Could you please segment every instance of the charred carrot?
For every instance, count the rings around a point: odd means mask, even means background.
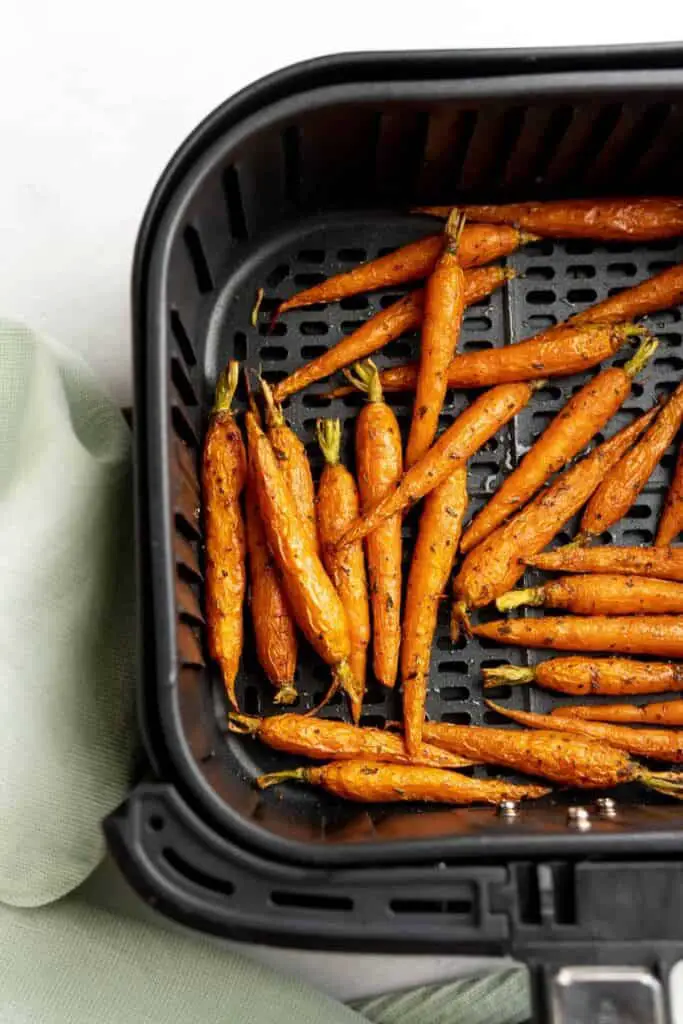
[[[683,613],[683,584],[671,581],[665,581],[636,576],[587,574],[560,577],[537,587],[508,592],[496,600],[496,608],[502,612],[525,605],[553,609],[562,609],[580,615],[631,615]]]
[[[340,463],[341,425],[339,420],[318,420],[317,427],[318,441],[326,462],[319,484],[317,506],[319,531],[323,563],[338,593],[346,612],[351,644],[350,664],[356,686],[354,693],[349,695],[353,721],[357,723],[360,717],[365,686],[367,651],[370,638],[370,619],[367,580],[362,542],[335,552],[332,547],[359,512],[358,490],[351,473]]]
[[[359,760],[333,763],[318,767],[302,768],[268,774],[259,777],[256,781],[260,789],[287,781],[303,782],[322,787],[329,792],[346,799],[364,803],[415,801],[455,804],[489,803],[496,804],[505,799],[540,798],[549,792],[548,788],[531,784],[521,785],[495,780],[481,780],[438,768],[386,764],[374,761]]]
[[[509,619],[490,622],[472,628],[473,634],[510,645],[563,650],[616,652],[626,654],[642,654],[665,658],[679,658],[683,656],[683,617],[671,615],[649,616],[605,616],[547,617],[540,619]]]
[[[579,547],[572,544],[561,547],[549,552],[528,556],[525,560],[527,564],[548,571],[591,573],[611,573],[641,575],[653,578],[683,581],[683,549],[668,548],[604,546],[592,547]]]
[[[621,751],[589,739],[579,738],[567,731],[558,731],[562,726],[548,720],[547,728],[537,732],[495,728],[456,725],[432,722],[425,723],[424,733],[431,744],[485,763],[501,765],[527,774],[541,776],[559,784],[581,788],[609,788],[628,781],[639,781],[656,789],[660,781],[669,782],[668,776],[649,772]]]
[[[564,238],[587,238],[602,241],[638,241],[643,242],[674,237],[683,234],[683,199],[675,197],[649,197],[644,198],[584,199],[517,203],[501,205],[478,205],[462,207],[469,220],[494,224],[511,224],[545,237]]]
[[[319,284],[298,293],[281,303],[276,311],[275,318],[289,310],[317,303],[327,303],[360,293],[397,285],[427,277],[433,270],[444,248],[444,235],[438,234],[410,243],[385,256],[360,265],[348,272],[336,275]],[[507,226],[491,226],[479,224],[465,227],[460,240],[459,260],[462,267],[469,268],[482,266],[511,253],[536,237]]]
[[[464,309],[464,273],[458,255],[460,237],[465,221],[455,209],[447,221],[444,233],[445,241],[442,252],[425,286],[424,311],[420,345],[420,356],[414,408],[406,448],[406,464],[408,468],[421,458],[434,440],[447,389],[446,374],[459,337]]]
[[[402,477],[396,488],[352,525],[339,544],[349,544],[371,533],[385,519],[400,512],[429,493],[462,465],[506,423],[526,405],[534,392],[543,386],[543,381],[502,385],[486,392],[475,400],[438,439],[421,460],[411,467]]]
[[[538,686],[552,691],[573,695],[598,695],[629,696],[683,690],[683,667],[673,663],[636,661],[625,658],[611,658],[597,659],[579,656],[570,656],[549,659],[533,667],[502,666],[482,669],[485,688],[535,682]]]
[[[447,386],[453,388],[481,388],[507,382],[530,380],[540,376],[553,378],[575,374],[592,368],[610,358],[634,335],[648,336],[647,329],[630,323],[618,324],[588,323],[575,325],[568,322],[529,339],[499,349],[495,348],[457,354],[450,363],[447,374]],[[415,389],[417,378],[417,364],[408,363],[389,368],[381,373],[381,383],[386,392],[411,391]],[[337,397],[347,391],[336,388],[329,397]]]
[[[376,679],[387,687],[393,687],[398,673],[402,576],[402,559],[401,516],[396,514],[377,524],[377,528],[365,535],[373,626],[373,668]],[[402,472],[402,449],[399,425],[392,409],[384,402],[377,369],[371,361],[356,366],[352,379],[356,386],[367,393],[368,401],[359,414],[356,424],[356,466],[362,509],[369,509],[394,490]],[[347,546],[352,549],[361,541],[360,537]]]
[[[636,319],[656,311],[679,305],[683,300],[683,264],[679,264],[654,275],[637,285],[622,291],[572,316],[568,322],[573,324],[592,322],[613,323]]]
[[[680,443],[679,450],[672,480],[659,521],[655,542],[655,547],[663,547],[668,545],[677,538],[683,528],[683,443]]]
[[[437,622],[438,606],[448,580],[456,552],[467,503],[467,470],[463,465],[427,496],[422,514],[409,575],[405,603],[401,657],[401,672],[403,687],[403,711],[406,746],[412,756],[420,748],[425,709],[425,701],[431,656],[431,646]]]
[[[569,705],[563,708],[554,709],[550,714],[554,716],[561,713],[564,717],[570,717],[593,721],[609,722],[617,724],[637,724],[683,726],[683,700],[678,699],[641,705],[623,704],[579,705]]]
[[[464,534],[460,546],[462,553],[468,552],[526,503],[550,477],[579,453],[616,412],[630,393],[633,378],[653,355],[658,343],[655,339],[646,339],[632,359],[623,368],[611,367],[600,373],[571,398],[517,467],[504,481],[497,492],[472,522]]]
[[[250,411],[245,416],[250,464],[266,539],[282,581],[282,587],[295,620],[314,649],[332,669],[334,686],[340,686],[350,695],[354,694],[356,685],[350,666],[351,644],[345,611],[333,585],[326,573],[297,508],[291,492],[279,467],[279,462],[269,439],[261,429],[254,413]]]
[[[304,445],[286,422],[279,404],[275,399],[267,382],[261,378],[260,382],[266,406],[266,427],[268,436],[286,484],[290,491],[309,542],[318,550],[319,546],[315,507],[315,490],[309,461]]]
[[[467,610],[487,604],[510,589],[524,573],[527,560],[543,549],[581,507],[609,470],[645,428],[655,414],[653,410],[639,418],[598,447],[580,462],[562,474],[510,520],[499,527],[467,555],[454,582],[454,623],[467,620]]]
[[[401,335],[420,326],[422,322],[424,292],[420,289],[409,294],[375,315],[349,336],[344,338],[322,355],[299,368],[274,387],[274,397],[278,401],[372,354]],[[515,270],[493,266],[470,270],[465,274],[465,304],[470,305],[485,297],[515,276]]]
[[[246,587],[246,552],[244,523],[240,507],[240,496],[244,487],[247,473],[244,443],[231,408],[239,377],[239,364],[232,361],[218,379],[215,399],[203,450],[202,479],[205,520],[206,566],[205,579],[209,652],[220,667],[228,699],[236,708],[235,681],[243,644],[243,606]]]
[[[623,750],[629,753],[664,761],[679,763],[683,761],[683,731],[659,729],[641,729],[585,720],[568,716],[538,714],[505,708],[487,700],[487,706],[515,722],[537,729],[553,729],[593,738],[619,750]]]
[[[290,704],[298,697],[294,680],[297,661],[297,642],[296,629],[267,544],[256,496],[255,485],[250,473],[247,483],[246,500],[246,535],[249,558],[250,592],[250,603],[257,658],[268,678],[277,691],[275,702],[281,704]]]
[[[598,535],[618,521],[627,513],[676,434],[683,419],[683,382],[677,388],[653,423],[638,442],[613,466],[591,498],[584,512],[581,522],[581,533],[582,537]]]
[[[402,737],[386,730],[371,728],[362,728],[343,722],[290,713],[263,718],[231,713],[228,720],[228,728],[234,732],[253,735],[273,749],[318,760],[352,760],[364,758],[398,764],[417,764],[448,769],[465,766],[473,763],[470,759],[450,753],[435,746],[421,744],[413,758],[408,756]]]

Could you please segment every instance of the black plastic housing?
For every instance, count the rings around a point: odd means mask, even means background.
[[[683,159],[683,70],[678,47],[576,51],[351,55],[315,61],[266,78],[217,109],[184,144],[161,178],[139,235],[134,280],[136,474],[142,651],[140,709],[146,747],[160,784],[139,790],[108,823],[109,838],[131,880],[166,911],[203,928],[255,939],[342,948],[510,949],[524,924],[524,891],[537,906],[539,861],[550,863],[554,892],[575,893],[575,872],[584,858],[678,857],[683,845],[681,806],[631,786],[616,793],[620,813],[582,833],[568,827],[564,794],[505,821],[491,809],[357,808],[291,785],[261,795],[253,789],[253,775],[291,761],[226,731],[221,681],[207,660],[202,611],[202,554],[198,459],[218,369],[232,357],[276,380],[391,301],[402,288],[293,312],[268,334],[268,318],[277,301],[317,279],[439,228],[431,220],[403,213],[414,204],[606,194],[679,192]],[[683,257],[679,241],[637,246],[543,241],[524,248],[508,261],[525,275],[466,313],[463,349],[517,341]],[[428,712],[432,718],[477,723],[495,721],[482,702],[480,667],[506,661],[523,664],[524,652],[470,642],[451,648],[444,614],[436,640]],[[471,464],[472,509],[477,508],[585,377],[552,382]],[[649,320],[663,342],[658,354],[607,431],[611,433],[677,383],[683,365],[681,311],[670,309]],[[314,467],[321,465],[312,439],[316,415],[354,418],[360,399],[325,400],[326,381],[289,401],[286,416],[307,443]],[[621,542],[650,542],[674,456],[669,452],[628,518],[611,533]],[[248,634],[238,692],[245,711],[270,713],[274,710]],[[310,708],[327,686],[327,669],[303,649],[299,674],[300,708]],[[377,725],[398,715],[399,703],[370,680],[365,721]],[[572,936],[589,938],[589,907],[571,909],[553,907],[545,923],[551,931],[566,921]],[[496,695],[506,705],[547,711],[558,698],[521,686]],[[383,365],[411,358],[415,337],[391,344],[379,360]],[[469,396],[449,393],[443,423],[452,421]],[[403,427],[411,414],[407,396],[390,397]],[[260,285],[266,293],[258,323],[252,328],[250,314]],[[542,936],[543,912],[532,910],[533,935]],[[351,427],[345,429],[346,457],[353,460]],[[363,896],[344,896],[345,886],[359,886]],[[406,538],[414,532],[415,518],[407,517]],[[323,713],[346,714],[340,702]]]

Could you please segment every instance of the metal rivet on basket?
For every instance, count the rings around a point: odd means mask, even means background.
[[[606,797],[597,798],[596,804],[600,815],[606,818],[612,818],[616,816],[617,812],[616,802],[612,798]]]
[[[519,804],[515,801],[508,799],[501,801],[498,807],[498,814],[502,817],[511,820],[517,817],[519,813]]]
[[[591,828],[590,816],[585,807],[577,806],[572,806],[568,808],[567,817],[567,821],[569,826],[578,830],[585,831]]]

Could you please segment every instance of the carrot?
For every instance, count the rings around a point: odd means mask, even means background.
[[[593,495],[584,512],[581,522],[581,537],[598,535],[618,521],[627,513],[676,434],[683,419],[683,383],[681,383],[642,438],[613,466]]]
[[[683,200],[675,197],[650,197],[642,198],[587,199],[516,203],[503,205],[479,205],[462,207],[469,220],[494,224],[511,224],[546,237],[563,238],[587,238],[603,241],[649,241],[674,237],[683,234]]]
[[[349,696],[353,721],[357,723],[360,717],[365,686],[367,651],[370,638],[370,619],[365,562],[362,543],[335,552],[331,547],[341,535],[348,524],[359,514],[358,491],[352,475],[340,462],[341,425],[339,420],[318,420],[317,433],[319,444],[326,461],[318,489],[318,523],[323,563],[340,597],[346,613],[351,643],[350,665],[357,689]]]
[[[537,587],[508,592],[496,600],[496,608],[502,612],[525,605],[555,609],[564,609],[578,615],[642,615],[646,614],[683,613],[683,584],[635,576],[587,574],[583,575],[563,576]]]
[[[209,653],[220,667],[229,702],[236,708],[235,681],[243,644],[243,605],[246,587],[246,556],[244,523],[239,502],[247,474],[244,441],[230,409],[239,378],[239,364],[232,361],[219,377],[216,389],[216,395],[203,450],[202,477],[205,523],[206,566],[205,577]]]
[[[590,440],[610,419],[630,394],[633,377],[641,370],[657,348],[657,339],[647,339],[629,362],[623,368],[611,367],[601,372],[572,397],[514,471],[504,481],[499,489],[466,530],[460,546],[463,553],[468,552],[526,503],[548,479],[586,446]]]
[[[621,704],[577,705],[554,709],[551,715],[562,715],[586,720],[630,724],[662,725],[683,726],[683,700],[678,699],[661,702],[654,702],[643,705]]]
[[[464,310],[464,275],[458,254],[460,237],[465,221],[456,209],[446,223],[444,248],[427,282],[425,290],[423,323],[420,346],[420,361],[416,386],[415,402],[406,449],[406,466],[410,467],[423,456],[434,440],[447,389],[446,372],[455,350],[461,327]]]
[[[250,472],[247,483],[246,500],[246,535],[250,574],[250,602],[257,658],[268,678],[277,691],[275,703],[290,704],[296,699],[297,693],[294,681],[297,659],[297,639],[295,626],[268,548],[257,501],[255,485]]]
[[[313,304],[337,301],[346,297],[427,277],[433,270],[444,248],[444,235],[440,234],[419,239],[375,260],[361,264],[350,271],[330,277],[326,281],[296,294],[279,305],[274,316],[274,320],[288,310]],[[465,227],[460,241],[459,260],[464,268],[479,267],[507,255],[537,237],[507,226],[474,225]]]
[[[411,756],[420,749],[432,642],[437,622],[438,606],[452,568],[467,503],[467,469],[463,466],[456,470],[426,498],[408,579],[403,626],[403,639],[401,657],[401,673],[403,685],[403,707],[406,745]]]
[[[674,663],[633,661],[625,658],[611,658],[597,659],[578,656],[571,656],[550,659],[532,667],[503,666],[483,669],[484,688],[534,682],[540,687],[557,692],[574,695],[594,694],[599,695],[627,696],[683,690],[683,667]]]
[[[398,673],[402,576],[402,559],[401,516],[396,514],[378,523],[377,528],[365,535],[374,634],[373,653],[373,669],[376,679],[387,687],[393,687]],[[363,511],[373,506],[394,490],[402,471],[402,451],[399,425],[393,410],[384,402],[377,369],[371,361],[356,366],[354,381],[357,387],[367,392],[368,402],[361,411],[356,421],[356,462],[358,483]],[[352,549],[363,539],[359,537],[348,546]]]
[[[631,574],[656,578],[683,581],[683,549],[667,548],[602,546],[584,548],[570,544],[542,554],[538,554],[524,558],[527,564],[546,571]]]
[[[677,538],[683,528],[683,443],[680,443],[679,450],[672,480],[659,521],[655,542],[655,547],[663,547],[668,545]]]
[[[262,775],[256,781],[260,789],[286,781],[298,781],[320,786],[329,792],[346,799],[364,803],[414,801],[456,804],[489,803],[496,804],[505,799],[539,798],[547,794],[549,788],[530,784],[520,785],[503,781],[476,779],[438,768],[385,764],[375,761],[360,760],[332,763],[325,766],[302,768]]]
[[[346,760],[363,758],[400,764],[419,764],[432,767],[455,768],[473,764],[470,759],[449,753],[436,746],[421,743],[414,758],[409,757],[401,737],[386,730],[371,728],[362,728],[343,722],[290,713],[263,718],[231,713],[228,720],[228,728],[234,732],[253,735],[273,749],[318,760]]]
[[[575,324],[591,322],[613,323],[636,319],[658,310],[667,309],[683,302],[683,264],[679,264],[654,275],[637,285],[622,291],[572,316],[568,322]]]
[[[670,762],[679,763],[683,761],[683,731],[652,729],[642,729],[590,721],[568,716],[538,714],[505,708],[487,700],[487,705],[492,709],[517,723],[539,729],[553,729],[585,736],[601,741],[614,748],[642,756]]]
[[[683,656],[683,617],[670,615],[650,616],[607,616],[547,617],[540,619],[497,620],[471,628],[474,635],[495,640],[509,645],[584,651],[604,651],[628,654],[642,654],[665,658],[679,658]]]
[[[291,375],[276,385],[273,392],[275,399],[279,401],[375,352],[403,334],[418,327],[422,324],[424,292],[419,289],[402,298],[371,318],[356,331],[344,338],[322,355],[294,371]],[[470,305],[485,297],[515,276],[515,270],[493,266],[468,271],[465,276],[465,304]]]
[[[332,583],[326,573],[279,466],[277,457],[269,439],[261,429],[253,412],[248,411],[245,418],[250,463],[266,539],[282,581],[282,586],[295,621],[315,650],[332,669],[334,687],[340,686],[350,695],[355,693],[356,684],[350,667],[351,643],[345,611]]]
[[[467,622],[467,609],[487,604],[510,589],[525,572],[526,560],[544,548],[584,503],[610,468],[643,430],[654,415],[654,410],[639,418],[598,447],[584,459],[561,475],[511,519],[499,527],[467,555],[454,582],[454,604],[453,625],[460,621]]]
[[[286,484],[291,494],[308,541],[319,551],[319,542],[315,506],[315,489],[309,462],[304,445],[291,428],[286,423],[280,406],[275,400],[267,382],[261,378],[260,382],[266,406],[266,423],[267,433]]]
[[[447,387],[464,389],[486,387],[505,382],[524,381],[540,376],[549,377],[561,377],[583,372],[603,362],[615,354],[634,335],[648,336],[647,329],[630,323],[616,324],[591,323],[576,325],[568,322],[536,336],[502,348],[468,352],[456,355],[450,364],[447,373]],[[380,382],[387,393],[415,390],[418,372],[417,364],[409,363],[392,367],[382,372]],[[328,396],[336,397],[347,392],[336,388]]]
[[[421,460],[407,470],[394,490],[353,524],[340,541],[341,545],[352,543],[372,532],[385,518],[397,514],[429,493],[462,465],[506,423],[526,405],[534,392],[544,385],[544,381],[503,385],[486,392],[475,400],[438,439]]]
[[[655,788],[661,776],[648,771],[629,758],[626,754],[607,745],[576,737],[568,731],[558,731],[561,725],[550,722],[543,731],[535,732],[496,728],[454,725],[445,723],[427,722],[423,730],[431,745],[471,757],[480,762],[501,765],[527,774],[540,776],[560,784],[580,788],[608,788],[630,781],[640,781]],[[662,777],[665,782],[669,780],[666,774]]]

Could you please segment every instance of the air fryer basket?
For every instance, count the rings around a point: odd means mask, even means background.
[[[590,855],[628,858],[679,853],[683,839],[681,807],[633,786],[616,792],[617,817],[594,816],[586,833],[568,827],[566,804],[578,798],[561,794],[508,820],[482,809],[357,808],[293,785],[260,795],[251,784],[255,774],[291,761],[225,729],[226,706],[218,674],[208,661],[202,610],[202,555],[198,461],[217,372],[231,357],[277,381],[404,292],[397,288],[289,313],[270,333],[267,320],[277,301],[316,281],[436,229],[435,222],[405,213],[414,204],[599,194],[679,192],[683,159],[683,75],[677,50],[663,48],[646,55],[638,51],[412,55],[338,58],[313,63],[265,80],[216,111],[179,152],[158,187],[139,240],[135,280],[137,489],[144,660],[140,702],[147,749],[161,784],[140,790],[108,826],[115,849],[138,850],[130,875],[149,891],[151,860],[176,849],[167,837],[178,827],[197,844],[217,843],[212,869],[200,871],[181,858],[172,870],[218,906],[233,882],[221,881],[227,862],[252,857],[261,874],[291,872],[319,895],[321,870],[348,911],[343,888],[378,864],[394,905],[409,904],[400,939],[366,904],[364,926],[326,927],[306,916],[305,904],[284,901],[291,941],[319,940],[330,946],[376,941],[385,946],[434,947],[455,941],[505,944],[511,934],[508,913],[523,923],[576,925],[577,908],[538,902],[537,860],[549,857],[552,891],[574,888],[574,862]],[[503,345],[535,332],[683,258],[683,243],[674,240],[643,246],[541,241],[522,249],[508,260],[522,275],[509,286],[466,312],[461,344],[464,350]],[[445,605],[436,638],[427,711],[431,718],[455,722],[498,723],[482,700],[480,667],[546,656],[477,641],[449,643]],[[585,377],[553,382],[471,462],[471,510],[477,510]],[[676,309],[655,314],[649,322],[662,341],[658,354],[607,431],[611,434],[678,382],[683,364],[681,312]],[[316,416],[338,416],[345,424],[345,458],[353,460],[351,423],[362,400],[356,395],[333,401],[323,397],[327,380],[288,401],[285,414],[306,443],[315,470],[321,466],[313,435]],[[650,543],[674,456],[668,453],[633,510],[604,540]],[[258,668],[248,629],[238,697],[246,712],[273,714],[272,695]],[[327,688],[328,669],[302,643],[299,710],[311,707]],[[363,722],[378,726],[400,714],[399,699],[370,680]],[[546,711],[562,698],[519,686],[493,693],[506,706]],[[467,879],[453,897],[445,875],[434,899],[420,890],[419,877],[431,888],[435,863],[459,864]],[[389,345],[377,359],[383,366],[412,357],[417,339],[407,336]],[[470,396],[450,392],[441,422],[451,423]],[[410,396],[389,395],[404,429],[410,414]],[[197,914],[158,892],[169,912],[197,921]],[[249,321],[257,290],[263,285],[266,295],[256,327]],[[347,713],[337,699],[322,714],[336,718]],[[200,926],[221,929],[205,906]],[[273,922],[266,934],[285,942],[284,928]],[[257,937],[260,926],[241,923],[236,930]],[[405,537],[414,535],[415,516],[406,517]],[[466,874],[474,860],[487,877]]]

